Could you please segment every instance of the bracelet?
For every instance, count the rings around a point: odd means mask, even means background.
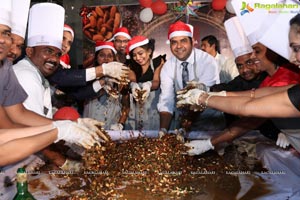
[[[255,98],[255,90],[257,89],[253,88],[252,88],[250,92],[250,96],[251,98]]]
[[[206,103],[206,99],[204,104],[202,103],[199,104],[198,105],[200,108],[201,113],[203,111],[207,108]],[[199,98],[198,100],[198,104],[199,103],[199,101],[202,97],[203,99],[203,95],[208,93],[202,93]]]

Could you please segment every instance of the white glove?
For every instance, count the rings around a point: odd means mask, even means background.
[[[196,88],[204,91],[208,91],[208,87],[203,83],[201,83],[193,80],[188,82],[187,81],[187,85],[186,87],[192,88]]]
[[[222,96],[226,97],[227,95],[226,91],[222,91],[218,92],[209,92],[208,94],[211,96]]]
[[[162,128],[159,130],[158,137],[161,138],[168,133],[167,129],[166,128]]]
[[[91,118],[78,118],[77,120],[78,124],[87,128],[93,132],[93,137],[97,138],[97,140],[105,141],[109,141],[109,140],[103,132],[102,133],[101,127],[105,126],[104,125],[104,122],[99,121]]]
[[[150,93],[151,89],[152,83],[151,81],[147,81],[147,82],[142,83],[142,90],[145,91],[142,96],[142,99],[141,100],[143,101],[147,99]]]
[[[110,126],[110,130],[119,131],[123,130],[124,127],[123,126],[121,123],[115,123],[117,124],[113,124]]]
[[[138,92],[142,90],[141,89],[139,85],[137,85],[139,84],[135,82],[131,82],[130,85],[132,94],[134,99],[138,102],[139,101],[138,96]]]
[[[96,143],[98,143],[97,140],[97,136],[96,138],[94,137],[95,133],[84,126],[76,123],[69,120],[60,120],[58,121],[54,121],[53,124],[58,130],[57,140],[53,142],[55,142],[55,143],[61,140],[63,140],[70,143],[74,143],[89,149],[91,147]]]
[[[180,107],[184,105],[200,105],[199,102],[199,98],[202,94],[206,93],[205,91],[197,89],[194,89],[190,90],[184,94],[181,94],[177,95],[177,99],[180,101],[177,101],[177,106]]]
[[[119,91],[110,86],[111,85],[105,84],[103,87],[103,88],[106,92],[106,93],[115,99],[117,99],[119,96]]]
[[[278,136],[276,143],[276,145],[280,147],[285,149],[286,147],[290,145],[289,141],[287,139],[286,135],[283,133],[279,133]]]
[[[175,132],[174,132],[176,135],[176,139],[181,142],[184,143],[185,139],[184,138],[187,134],[185,129],[183,128],[179,128],[181,129],[175,129]]]
[[[103,75],[112,77],[117,79],[120,80],[128,77],[129,72],[129,68],[124,65],[123,63],[115,62],[108,62],[110,63],[106,63],[102,64],[103,74]]]
[[[190,150],[187,151],[188,155],[192,156],[195,155],[199,155],[209,150],[214,149],[214,147],[211,143],[210,139],[206,139],[208,140],[194,140],[188,143],[185,143],[185,146],[190,147]]]
[[[66,159],[65,163],[60,167],[60,169],[68,171],[72,171],[79,172],[83,165],[81,162],[73,160]]]

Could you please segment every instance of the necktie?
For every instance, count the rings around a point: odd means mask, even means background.
[[[189,79],[189,75],[187,65],[188,67],[188,62],[182,62],[181,65],[183,66],[182,73],[182,80],[183,88],[185,87]]]

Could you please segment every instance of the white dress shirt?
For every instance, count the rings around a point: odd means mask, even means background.
[[[38,70],[28,59],[29,58],[24,58],[13,66],[14,71],[20,83],[28,95],[27,99],[25,100],[23,104],[27,109],[46,117],[51,118],[52,118],[52,106],[51,101],[50,86],[46,89],[43,85],[43,80]],[[45,107],[47,110],[46,114],[45,111]]]
[[[161,93],[159,99],[158,108],[159,112],[166,112],[173,113],[175,106],[176,91],[182,89],[182,67],[181,63],[184,62],[179,60],[174,56],[170,56],[172,57],[166,62],[162,68],[160,76],[161,83],[160,85],[161,89]],[[198,49],[194,48],[191,54],[187,60],[188,64],[189,77],[189,81],[195,80],[199,82],[203,83],[208,86],[211,86],[220,82],[219,79],[219,75],[218,66],[216,61],[214,57],[203,51]]]

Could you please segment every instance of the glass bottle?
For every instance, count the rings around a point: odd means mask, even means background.
[[[17,173],[17,192],[13,199],[14,200],[36,200],[33,196],[28,190],[27,174],[24,168],[18,168]]]

